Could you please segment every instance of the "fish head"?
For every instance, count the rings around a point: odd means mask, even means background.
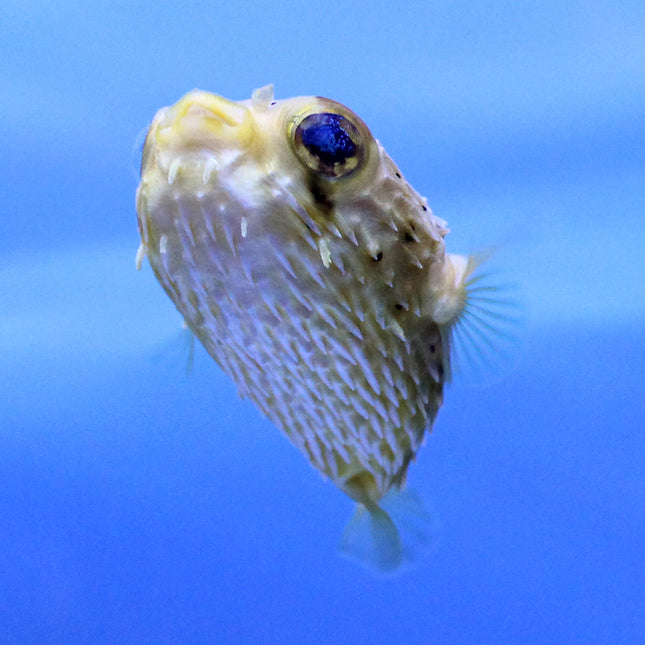
[[[369,193],[369,187],[379,180],[382,149],[365,124],[355,113],[341,103],[321,97],[299,97],[274,101],[272,85],[254,91],[251,98],[243,101],[232,101],[221,96],[199,90],[192,90],[173,105],[159,110],[152,122],[143,149],[141,168],[141,190],[149,185],[176,184],[196,192],[215,189],[227,203],[241,200],[245,218],[280,211],[295,214],[317,233],[329,220],[329,211]]]

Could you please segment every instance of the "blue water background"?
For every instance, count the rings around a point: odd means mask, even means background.
[[[0,643],[645,643],[645,5],[641,2],[342,2],[94,2],[3,0],[0,14]],[[502,268],[523,293],[526,319],[521,346],[505,376],[479,386],[451,385],[434,432],[410,470],[410,483],[426,498],[437,522],[435,550],[415,570],[393,578],[375,578],[334,551],[353,504],[308,466],[300,454],[244,400],[203,351],[198,351],[192,375],[185,377],[179,317],[149,271],[134,271],[136,248],[134,141],[157,110],[196,86],[236,99],[271,81],[278,97],[314,94],[340,99],[362,116],[413,185],[451,226],[450,249],[466,252],[503,242]]]

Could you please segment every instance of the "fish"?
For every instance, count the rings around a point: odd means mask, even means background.
[[[253,91],[251,98],[237,102],[203,90],[192,90],[173,105],[157,111],[144,140],[136,207],[141,244],[137,256],[138,269],[146,256],[155,276],[191,330],[225,374],[234,381],[241,396],[253,402],[322,475],[358,504],[341,541],[341,551],[383,573],[399,569],[413,550],[402,545],[402,529],[387,506],[398,497],[415,522],[430,515],[405,488],[408,469],[434,425],[450,375],[452,334],[463,323],[474,295],[479,258],[446,252],[447,225],[412,187],[367,126],[348,106],[324,97],[304,97],[276,100],[271,85]]]

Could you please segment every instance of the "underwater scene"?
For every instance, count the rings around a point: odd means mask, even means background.
[[[0,644],[280,644],[638,643],[645,641],[645,5],[639,2],[4,2],[0,8]],[[255,381],[234,382],[183,324],[181,315],[156,278],[152,246],[142,245],[135,198],[142,170],[151,165],[150,139],[143,145],[156,113],[197,88],[236,101],[272,107],[274,100],[325,96],[346,106],[294,130],[306,149],[284,169],[284,188],[302,171],[335,173],[329,184],[308,185],[316,208],[334,216],[343,209],[341,174],[360,179],[353,158],[361,140],[374,135],[406,181],[447,228],[446,252],[487,258],[479,269],[492,290],[471,302],[450,357],[430,369],[438,383],[446,378],[434,426],[422,446],[391,458],[411,463],[394,477],[418,504],[411,532],[418,540],[403,567],[376,567],[370,558],[346,557],[357,499],[375,512],[367,485],[359,490],[308,464],[307,451],[293,444],[253,403]],[[361,399],[350,393],[383,387],[381,359],[362,366],[346,384],[316,382],[313,374],[306,391],[340,391],[361,412]],[[237,120],[237,107],[200,97],[219,118]],[[291,409],[291,422],[307,437],[325,431]],[[321,268],[335,265],[334,246],[319,245]],[[243,219],[240,236],[252,240],[258,218]],[[167,172],[169,192],[177,194],[182,168]],[[388,190],[367,186],[379,204],[387,203]],[[242,181],[240,202],[257,195]],[[267,160],[263,169],[280,165],[287,157]],[[341,354],[347,329],[337,329]]]

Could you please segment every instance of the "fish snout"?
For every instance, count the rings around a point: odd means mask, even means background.
[[[198,90],[193,90],[180,99],[177,103],[165,110],[159,117],[157,125],[157,138],[160,144],[175,142],[189,145],[197,142],[201,144],[214,143],[218,145],[239,145],[251,136],[253,120],[249,108],[237,102],[231,101],[218,95]]]
[[[223,124],[232,127],[242,125],[249,111],[247,107],[214,94],[198,90],[193,90],[184,96],[175,106],[175,110],[179,118],[203,118],[216,124]]]

